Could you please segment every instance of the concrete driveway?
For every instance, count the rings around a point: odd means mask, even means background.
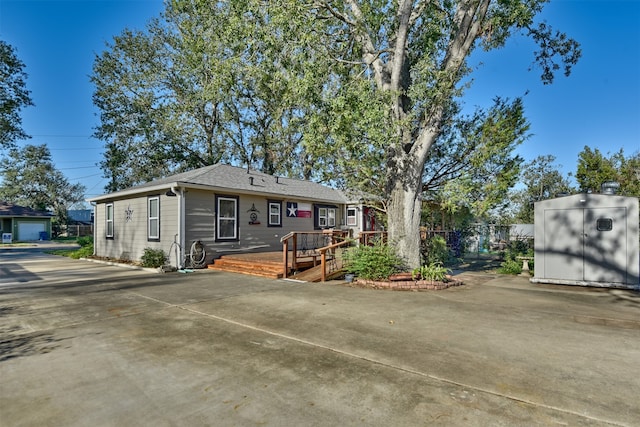
[[[415,292],[376,291],[333,284],[304,284],[216,272],[158,274],[52,256],[32,251],[0,251],[0,426],[424,426],[637,425],[640,418],[640,297],[633,292],[565,288],[531,284],[524,278],[461,273],[467,285],[439,291]]]

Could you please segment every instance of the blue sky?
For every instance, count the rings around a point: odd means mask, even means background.
[[[494,96],[511,97],[524,96],[525,113],[531,124],[532,137],[517,150],[528,161],[540,155],[554,155],[564,174],[575,171],[578,153],[586,146],[609,154],[623,148],[627,155],[640,151],[640,0],[551,0],[540,18],[581,42],[583,56],[568,79],[559,74],[552,85],[542,85],[539,70],[528,71],[532,63],[534,45],[525,37],[515,37],[501,50],[474,56],[471,65],[479,66],[474,74],[474,84],[464,100],[468,108],[489,106]],[[72,182],[80,182],[87,187],[87,197],[102,194],[106,183],[98,166],[103,154],[102,142],[90,138],[99,119],[91,100],[93,87],[89,80],[95,55],[103,51],[106,44],[126,28],[143,30],[149,19],[158,16],[164,8],[161,0],[0,0],[0,38],[16,48],[29,76],[26,82],[36,106],[23,110],[23,127],[32,137],[27,143],[48,145],[57,168]]]

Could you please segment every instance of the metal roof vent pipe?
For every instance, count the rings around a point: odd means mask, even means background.
[[[254,183],[254,177],[249,177],[250,185],[252,185],[253,187]]]
[[[617,182],[612,181],[608,181],[601,184],[601,194],[614,195],[615,195],[620,186],[621,185]]]

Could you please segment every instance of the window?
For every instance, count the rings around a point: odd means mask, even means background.
[[[233,196],[216,196],[216,205],[217,209],[216,224],[216,240],[221,241],[227,241],[238,240],[238,198]]]
[[[268,201],[268,212],[269,210],[268,226],[273,227],[279,227],[282,225],[281,206],[281,201]]]
[[[613,227],[613,220],[610,218],[601,218],[597,219],[597,230],[600,231],[611,231]]]
[[[330,228],[335,227],[336,221],[336,206],[316,205],[315,208],[315,214],[314,224],[315,228]]]
[[[105,232],[106,238],[110,239],[114,239],[114,208],[113,203],[109,203],[111,204],[106,204],[105,221],[106,219],[105,228]]]
[[[357,209],[355,208],[347,208],[347,225],[350,226],[357,226]]]
[[[148,241],[160,241],[160,202],[159,197],[155,196],[156,197],[148,197]]]

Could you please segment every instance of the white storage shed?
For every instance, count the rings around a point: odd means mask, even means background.
[[[626,288],[636,289],[640,287],[639,212],[639,198],[604,194],[578,194],[537,202],[535,206],[535,239],[534,246],[535,274],[531,281],[535,283],[549,283],[588,286]]]

